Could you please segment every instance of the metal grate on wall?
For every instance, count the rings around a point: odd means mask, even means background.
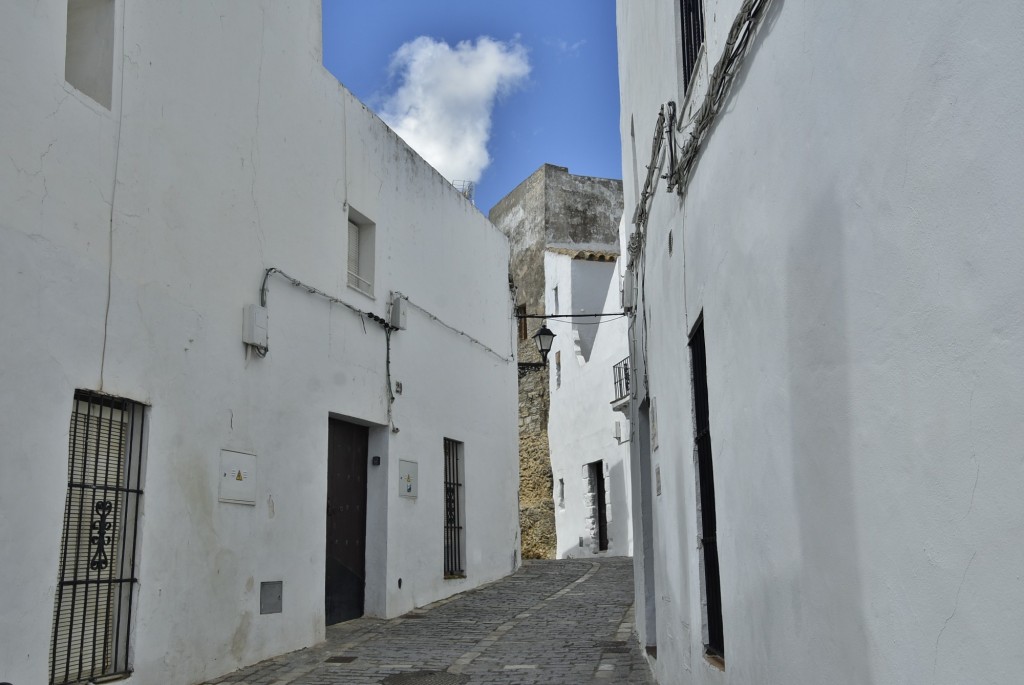
[[[130,674],[131,631],[134,600],[139,514],[142,496],[145,407],[132,401],[76,390],[70,426],[68,484],[64,515],[50,657],[50,685],[73,683]]]
[[[628,357],[613,366],[614,400],[622,399],[630,394],[630,376],[629,359]]]
[[[444,533],[444,577],[465,577],[464,560],[464,496],[462,478],[462,444],[454,440],[444,438],[444,484],[445,506]]]
[[[682,54],[682,69],[684,80],[684,92],[688,90],[701,47],[704,42],[705,36],[702,4],[702,0],[680,0],[680,11]]]

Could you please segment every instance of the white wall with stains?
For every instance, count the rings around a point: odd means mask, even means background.
[[[1024,80],[1007,76],[1024,60],[1024,11],[1018,3],[993,2],[968,9],[955,3],[906,2],[806,3],[773,1],[703,149],[684,197],[668,192],[658,174],[645,240],[643,309],[635,328],[634,358],[646,359],[650,390],[638,389],[656,405],[657,444],[635,445],[635,469],[652,483],[660,473],[660,495],[648,488],[651,520],[641,527],[642,506],[635,506],[636,539],[654,541],[650,557],[637,553],[637,621],[645,643],[657,646],[656,675],[665,683],[945,684],[1018,682],[1024,666],[1024,548],[1019,544],[1024,526],[1024,399],[1024,317],[1019,306],[1024,289],[1023,166]],[[659,108],[674,100],[686,123],[719,56],[740,0],[703,2],[708,39],[692,104],[680,92],[677,1],[622,2],[617,5],[624,171],[627,217],[639,201]],[[705,660],[688,337],[700,314],[704,317],[724,617],[725,665],[722,671]]]
[[[107,109],[65,82],[66,0],[6,3],[0,10],[0,305],[2,313],[0,378],[0,539],[9,553],[0,570],[0,679],[20,685],[47,682],[59,547],[67,482],[69,419],[75,389],[98,390],[148,404],[148,440],[130,682],[141,685],[197,682],[323,639],[327,431],[330,415],[371,425],[370,454],[382,456],[382,466],[369,467],[366,612],[389,617],[510,573],[518,563],[516,384],[507,272],[509,242],[482,214],[338,83],[321,65],[319,3],[299,1],[151,3],[116,2],[112,103]],[[272,275],[268,283],[269,353],[263,360],[247,354],[241,340],[242,306],[258,303],[264,270],[273,266],[362,310],[386,316],[389,291],[400,291],[442,321],[476,338],[493,354],[411,308],[406,329],[392,333],[391,377],[403,385],[388,422],[385,333],[378,325]],[[443,580],[443,443],[445,437],[465,443],[467,579]],[[376,223],[375,298],[365,296],[346,285],[347,215],[350,207]],[[223,448],[257,454],[257,499],[253,507],[218,503],[219,454]],[[418,461],[419,498],[398,498],[397,460]],[[259,615],[259,584],[283,580],[283,613]]]

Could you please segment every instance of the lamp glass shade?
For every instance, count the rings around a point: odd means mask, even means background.
[[[547,363],[547,357],[552,345],[555,334],[544,325],[533,336],[537,348],[541,356],[543,363]]]

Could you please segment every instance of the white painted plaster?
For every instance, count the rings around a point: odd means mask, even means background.
[[[576,354],[572,322],[547,319],[547,326],[556,334],[549,360],[560,350],[562,360],[561,385],[557,386],[552,372],[548,431],[556,508],[557,557],[562,558],[587,558],[593,556],[593,533],[587,525],[590,506],[583,470],[586,464],[600,460],[604,462],[609,544],[605,556],[629,556],[632,552],[631,492],[628,437],[630,428],[625,414],[611,410],[614,398],[612,366],[627,356],[626,319],[610,319],[598,326],[585,326],[593,341],[589,361]],[[554,311],[553,287],[558,286],[560,301],[571,304],[572,312],[600,313],[620,311],[617,262],[584,261],[549,251],[544,254],[547,311]],[[623,438],[620,443],[613,435],[615,421],[620,422]],[[560,478],[564,485],[564,506],[559,506],[558,485]],[[568,313],[565,304],[561,313]]]
[[[147,403],[149,432],[131,684],[195,683],[277,654],[313,644],[324,637],[324,540],[328,417],[334,416],[370,425],[369,453],[382,463],[369,466],[366,613],[388,617],[510,573],[518,557],[515,364],[497,358],[412,309],[405,329],[392,334],[392,378],[405,386],[393,407],[394,434],[387,424],[384,333],[379,326],[273,276],[268,283],[269,355],[247,358],[241,336],[243,306],[257,303],[264,269],[272,266],[377,315],[386,316],[388,291],[399,290],[441,319],[507,356],[511,348],[508,241],[466,200],[322,68],[320,10],[317,2],[118,3],[114,91],[110,111],[87,100],[64,82],[65,0],[4,3],[0,15],[0,160],[0,288],[5,325],[0,330],[0,435],[0,538],[18,562],[0,564],[0,679],[19,684],[46,682],[67,470],[68,429],[74,389],[95,389]],[[443,438],[465,442],[468,571],[466,580],[443,581]],[[346,287],[347,209],[351,206],[376,224],[374,299]],[[256,454],[258,473],[255,507],[218,503],[220,450]],[[418,499],[400,499],[391,479],[400,458],[418,462]],[[259,582],[283,580],[284,612],[259,616]],[[103,353],[108,276],[111,299]]]
[[[656,673],[660,682],[848,684],[1017,682],[1024,667],[1024,547],[1024,471],[1021,466],[1024,327],[1020,305],[1023,281],[1024,150],[1020,144],[1024,83],[992,68],[1024,61],[1024,14],[1015,3],[993,3],[976,12],[948,3],[866,1],[855,3],[774,2],[709,136],[684,200],[657,185],[648,227],[646,255],[647,338],[632,350],[641,363],[646,356],[651,397],[657,398],[659,445],[646,468],[661,470],[662,495],[652,495],[653,524],[636,535],[652,537],[653,583],[637,553],[638,623],[646,643],[657,643]],[[620,2],[617,9],[624,160],[630,160],[629,125],[635,123],[641,180],[659,108],[681,98],[676,53],[676,1]],[[725,630],[725,671],[704,661],[687,335],[704,312]],[[711,66],[717,61],[740,0],[704,2]],[[638,203],[635,189],[625,186],[627,217]],[[655,609],[655,635],[643,615]],[[691,101],[700,104],[704,80]]]

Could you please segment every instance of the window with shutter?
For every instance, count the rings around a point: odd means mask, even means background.
[[[350,278],[354,277],[358,279],[359,271],[359,227],[355,224],[349,221],[348,226],[348,270]]]
[[[354,288],[367,295],[373,297],[375,225],[356,211],[350,208],[350,214],[351,218],[348,223],[348,241],[347,282],[350,287]]]
[[[129,644],[135,585],[136,542],[141,494],[144,407],[131,401],[80,391],[75,396],[70,428],[68,482],[61,547],[50,660],[50,683],[56,685],[130,673]]]

